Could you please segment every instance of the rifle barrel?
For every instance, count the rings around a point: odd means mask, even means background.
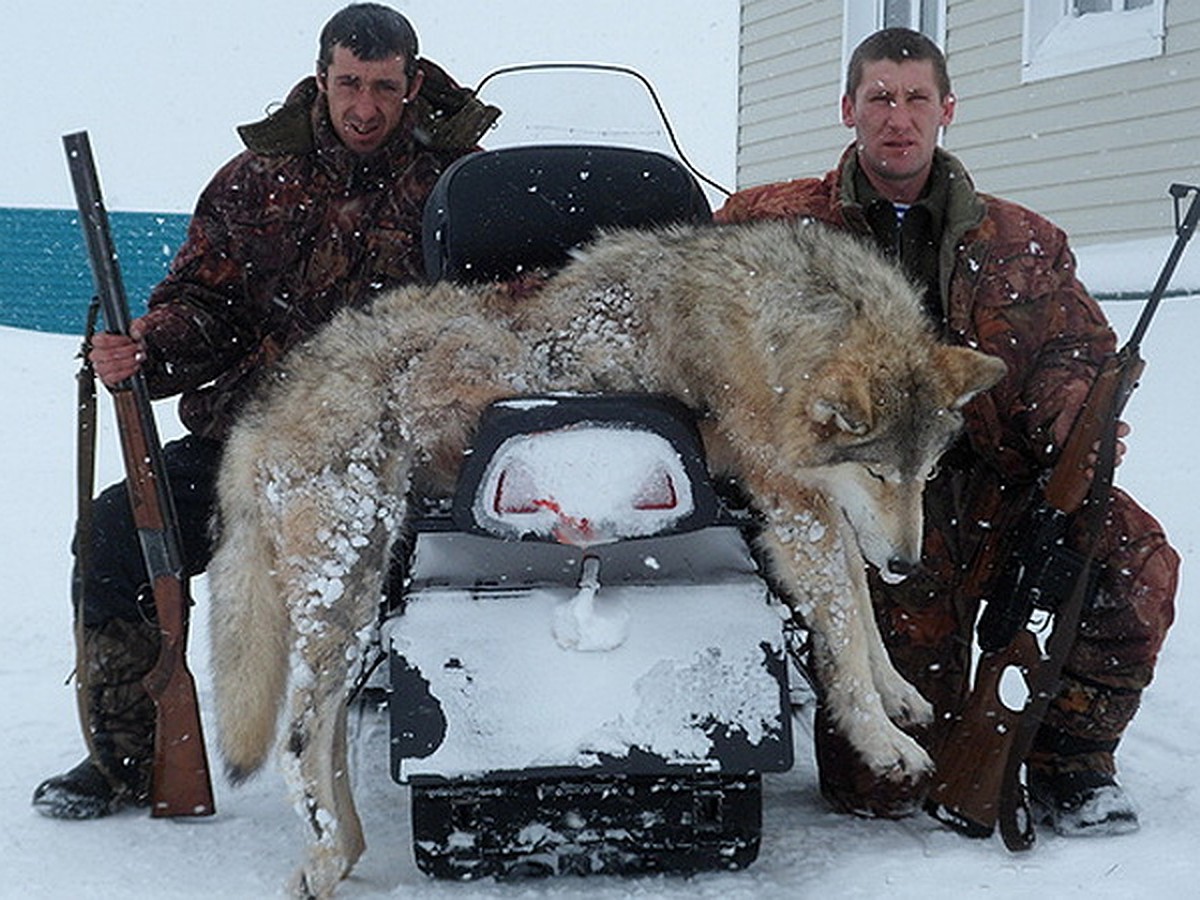
[[[165,573],[182,578],[183,569],[174,500],[168,487],[161,447],[148,388],[140,370],[116,388],[115,396],[119,414],[137,418],[142,432],[141,438],[127,453],[138,470],[144,470],[143,484],[130,486],[143,490],[149,483],[156,496],[157,514],[151,513],[151,520],[146,522],[143,513],[154,509],[151,504],[135,504],[134,513],[144,557],[151,579]],[[86,240],[89,261],[108,332],[129,336],[131,317],[108,215],[103,199],[88,132],[81,131],[65,135],[62,139],[74,188],[81,226]],[[132,408],[126,407],[121,394],[127,390],[132,394]],[[122,429],[123,444],[131,439],[126,429]]]
[[[1176,239],[1145,305],[1126,344],[1132,351],[1137,352],[1152,319],[1168,287],[1178,263],[1200,220],[1200,187],[1181,184],[1171,184],[1170,194],[1175,198],[1176,204],[1189,193],[1194,194],[1187,212],[1178,223],[1176,229]]]
[[[100,191],[98,178],[87,131],[83,131],[62,136],[74,187],[77,205],[87,244],[89,262],[95,282],[98,288],[108,330],[117,334],[129,335],[130,319],[126,294],[111,235],[108,216]]]

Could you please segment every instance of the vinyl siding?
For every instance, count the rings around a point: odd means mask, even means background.
[[[848,137],[838,118],[842,3],[838,0],[799,3],[786,0],[743,0],[741,24],[741,58],[739,80],[739,142],[737,176],[739,187],[824,171],[846,143]]]
[[[1164,236],[1172,227],[1172,207],[1166,191],[1171,181],[1200,182],[1200,4],[1191,0],[1166,0],[1166,52],[1162,56],[1021,84],[1022,0],[949,0],[945,44],[959,102],[955,123],[946,131],[945,146],[964,160],[980,188],[1031,206],[1069,230],[1076,245]],[[742,0],[738,174],[739,187],[823,172],[830,167],[850,135],[836,119],[841,47],[842,0]],[[803,65],[787,56],[803,50]]]

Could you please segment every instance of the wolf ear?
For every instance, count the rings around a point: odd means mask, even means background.
[[[946,376],[951,399],[947,406],[952,409],[960,409],[976,395],[998,383],[1007,372],[1007,366],[1000,358],[962,347],[940,347],[940,364]]]
[[[823,425],[831,424],[841,431],[856,436],[865,435],[869,430],[872,423],[870,399],[865,386],[856,379],[839,379],[834,375],[826,379],[825,389],[820,392],[809,408],[810,417],[817,423]]]

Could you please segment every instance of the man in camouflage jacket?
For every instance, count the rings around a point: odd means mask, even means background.
[[[725,223],[772,217],[808,217],[867,236],[900,262],[925,292],[927,309],[946,340],[998,356],[1008,364],[1008,377],[965,407],[966,438],[948,453],[926,491],[926,537],[921,570],[898,586],[871,579],[879,628],[899,670],[934,703],[939,723],[962,702],[967,687],[971,632],[980,599],[987,597],[994,569],[988,537],[1026,526],[1035,487],[1055,458],[1104,356],[1114,350],[1115,338],[1097,304],[1075,277],[1075,262],[1063,231],[1028,209],[976,191],[962,163],[935,145],[938,129],[950,123],[955,103],[941,52],[925,38],[906,29],[888,29],[865,40],[850,62],[842,120],[857,133],[836,169],[824,176],[747,189],[731,197],[715,217]],[[1051,706],[1027,763],[1030,790],[1039,819],[1062,833],[1116,833],[1137,828],[1136,812],[1115,779],[1114,750],[1150,681],[1159,650],[1172,620],[1179,559],[1157,522],[1129,496],[1114,487],[1096,557],[1100,574],[1065,666],[1063,687]],[[869,815],[902,816],[920,802],[923,784],[895,787],[872,776],[818,708],[816,738],[822,792],[837,809]],[[936,730],[920,737],[931,744],[940,738]]]
[[[130,337],[97,333],[90,358],[99,377],[112,387],[140,368],[155,399],[180,393],[180,417],[190,434],[163,447],[177,512],[187,575],[203,572],[211,555],[208,528],[222,443],[242,404],[281,356],[345,307],[363,303],[376,291],[424,278],[421,230],[423,206],[442,170],[472,149],[500,111],[483,105],[432,62],[418,57],[416,33],[402,14],[379,4],[353,4],[332,17],[321,32],[316,76],[303,80],[267,120],[238,129],[247,149],[224,166],[201,193],[186,237],[165,278],[151,293],[146,314],[132,322]],[[78,640],[77,680],[88,758],[73,769],[38,785],[33,802],[38,811],[59,818],[96,818],[147,800],[155,711],[140,682],[157,657],[158,631],[126,490],[120,483],[95,500],[87,572],[76,571],[73,588]]]

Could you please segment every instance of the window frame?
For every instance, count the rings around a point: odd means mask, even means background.
[[[1021,82],[1027,83],[1074,74],[1162,55],[1165,51],[1165,0],[1154,0],[1148,5],[1131,9],[1075,14],[1073,0],[1023,0]],[[1125,0],[1115,0],[1123,6]]]

